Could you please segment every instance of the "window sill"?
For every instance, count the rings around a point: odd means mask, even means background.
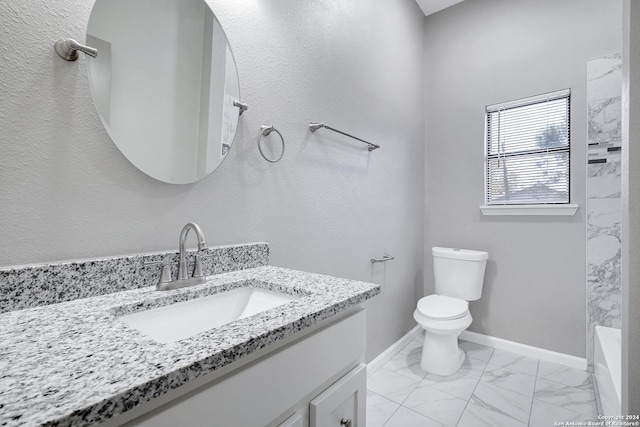
[[[579,206],[576,204],[564,204],[562,205],[484,205],[479,207],[483,215],[517,215],[538,216],[542,215],[549,216],[574,216]]]

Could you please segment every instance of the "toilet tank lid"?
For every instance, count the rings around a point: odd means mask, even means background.
[[[432,255],[435,257],[448,258],[453,259],[475,261],[482,261],[488,259],[488,253],[483,251],[468,250],[466,249],[451,248],[433,247],[432,250]]]

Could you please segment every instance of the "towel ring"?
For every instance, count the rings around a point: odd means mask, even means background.
[[[281,133],[272,125],[262,125],[260,134],[258,138],[258,145],[259,151],[262,157],[266,160],[271,163],[275,163],[279,161],[283,157],[285,150],[285,142],[283,137]],[[263,136],[268,136],[272,132],[276,132],[279,136],[281,140],[282,144],[282,150],[280,155],[277,159],[273,160],[267,157],[264,153],[262,149],[262,144]]]

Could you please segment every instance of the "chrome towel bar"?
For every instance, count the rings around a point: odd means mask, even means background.
[[[368,151],[372,151],[381,147],[376,144],[371,143],[360,138],[354,136],[347,133],[331,127],[322,123],[309,123],[309,129],[313,132],[321,128],[325,128],[341,134],[346,136],[368,144]]]

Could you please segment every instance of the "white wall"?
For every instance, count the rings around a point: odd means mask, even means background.
[[[585,183],[586,151],[586,60],[621,50],[621,3],[616,1],[584,0],[543,0],[537,1],[475,0],[461,3],[427,18],[425,28],[427,109],[425,259],[425,280],[427,293],[432,291],[430,248],[435,245],[487,250],[490,255],[482,298],[470,305],[473,318],[472,331],[581,357],[585,357]],[[484,107],[488,105],[566,88],[572,89],[572,123],[571,198],[580,208],[574,217],[483,217],[478,207],[484,201]]]
[[[424,161],[424,18],[413,0],[303,2],[296,0],[222,0],[211,3],[234,49],[240,76],[242,99],[251,107],[240,119],[238,136],[229,157],[210,177],[191,185],[168,185],[148,177],[130,165],[111,141],[99,120],[89,93],[84,57],[72,64],[55,56],[53,42],[67,35],[83,41],[92,2],[9,0],[0,2],[0,26],[4,48],[0,52],[0,262],[2,266],[172,249],[177,250],[179,231],[186,222],[194,221],[200,224],[210,245],[257,241],[270,241],[272,265],[382,283],[384,293],[369,303],[369,360],[413,327],[412,317],[416,296],[422,293]],[[269,164],[258,155],[256,144],[261,124],[273,124],[286,136],[287,151],[281,163]],[[306,125],[311,121],[321,121],[381,145],[382,149],[369,153],[364,145],[324,130],[311,135]],[[381,256],[385,250],[398,258],[387,265],[371,265],[370,256]]]

